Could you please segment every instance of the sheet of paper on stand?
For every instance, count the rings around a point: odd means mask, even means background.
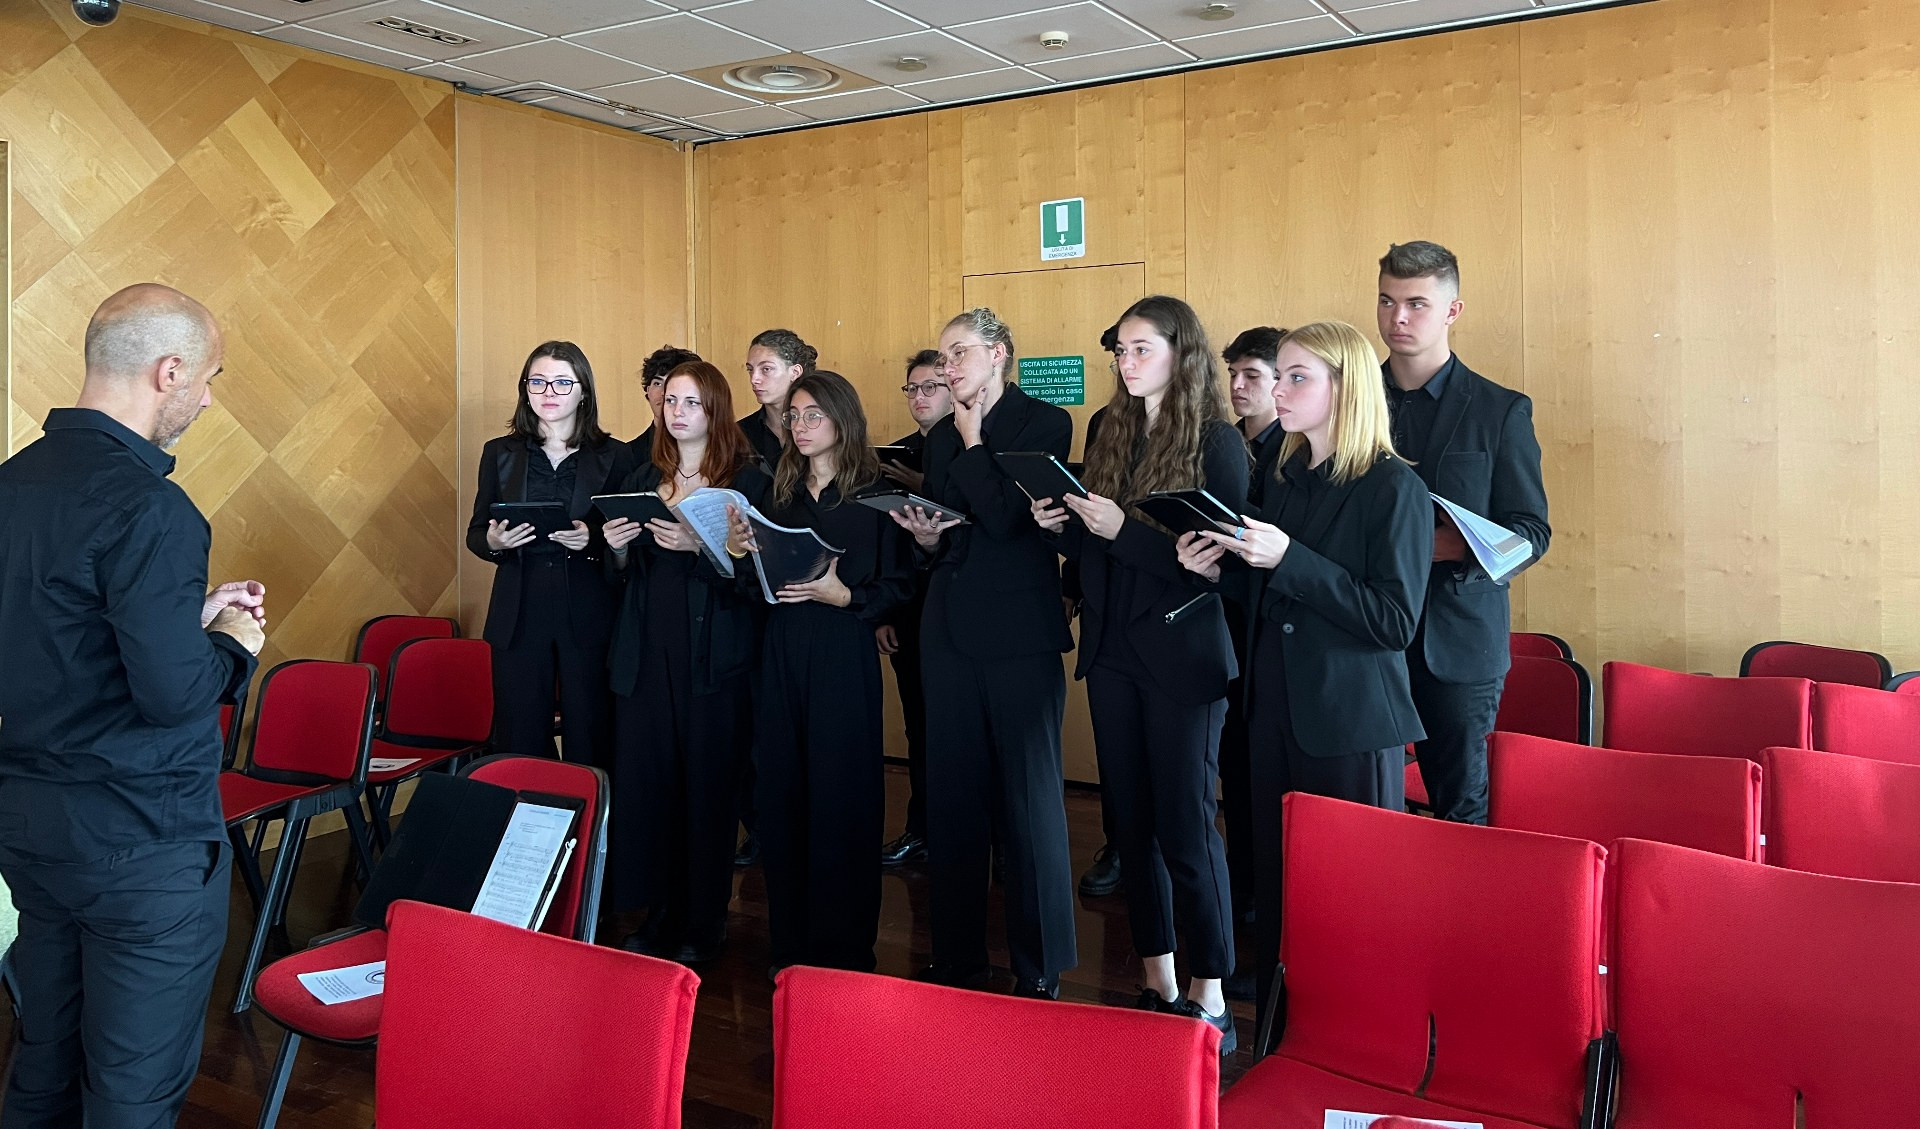
[[[537,918],[547,900],[548,885],[556,873],[556,863],[564,851],[575,814],[564,809],[523,802],[518,805],[471,910],[476,915],[524,928],[538,928]]]

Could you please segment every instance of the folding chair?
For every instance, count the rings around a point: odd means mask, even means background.
[[[1858,686],[1815,682],[1812,694],[1812,747],[1823,751],[1908,764],[1920,764],[1920,697]]]
[[[1885,689],[1894,693],[1906,695],[1920,695],[1920,671],[1910,671],[1896,675],[1887,681]]]
[[[1798,677],[1818,682],[1838,683],[1878,689],[1882,688],[1894,675],[1890,663],[1881,653],[1777,640],[1759,643],[1748,649],[1741,660],[1740,676]]]
[[[1920,1071],[1914,1065],[1920,1043],[1920,977],[1913,976],[1912,954],[1920,948],[1920,885],[1874,882],[1803,873],[1630,838],[1612,846],[1609,869],[1609,986],[1618,1052],[1617,1129],[1753,1129],[1766,1126],[1849,1129],[1913,1125],[1920,1106]]]
[[[375,1116],[382,1129],[523,1129],[678,1129],[698,978],[679,964],[517,928],[443,907],[400,901],[389,912],[385,1014],[375,1073]]]
[[[1752,861],[1761,861],[1761,767],[1744,759],[1627,752],[1510,733],[1494,733],[1489,746],[1489,821],[1492,826],[1585,839],[1602,844],[1629,837],[1672,843]]]
[[[1775,748],[1764,751],[1768,863],[1788,869],[1863,879],[1920,883],[1920,766],[1815,751]]]
[[[1584,667],[1570,658],[1514,656],[1507,674],[1495,722],[1495,730],[1590,744],[1593,730],[1593,692],[1591,679]],[[1416,761],[1407,764],[1405,786],[1409,806],[1425,810],[1432,806]]]
[[[1810,747],[1812,683],[1808,679],[1767,677],[1728,678],[1678,672],[1631,663],[1609,662],[1603,668],[1605,715],[1603,744],[1609,748],[1646,752],[1741,757],[1756,761],[1766,747]]]
[[[782,1129],[984,1129],[1049,1129],[1078,1126],[1101,1129],[1211,1129],[1216,1125],[1220,1033],[1199,1020],[1133,1010],[1011,998],[868,974],[795,966],[780,973],[774,1000],[774,1123]]]
[[[266,1129],[276,1124],[303,1037],[346,1047],[373,1046],[382,1032],[384,997],[377,996],[330,1006],[321,1004],[298,980],[299,974],[360,965],[386,959],[388,931],[355,926],[316,940],[310,947],[271,964],[262,971],[253,989],[260,1011],[286,1030],[272,1070],[257,1126]],[[576,797],[587,804],[581,815],[583,841],[572,855],[541,930],[546,933],[591,942],[597,924],[607,840],[609,788],[605,774],[596,768],[546,758],[501,754],[470,764],[461,775],[515,789]]]
[[[1574,656],[1573,650],[1566,640],[1556,635],[1539,632],[1512,632],[1508,643],[1511,657],[1555,658],[1572,660]]]
[[[392,654],[385,709],[371,758],[412,762],[393,769],[368,771],[368,800],[370,820],[378,845],[384,850],[390,838],[390,811],[399,786],[406,781],[485,750],[493,723],[492,650],[483,639],[423,638],[402,643]]]
[[[1482,1123],[1489,1129],[1575,1129],[1603,1099],[1597,1088],[1606,1066],[1599,963],[1603,848],[1581,840],[1442,822],[1296,792],[1283,799],[1284,858],[1281,969],[1257,1050],[1279,1045],[1228,1091],[1221,1103],[1222,1129],[1319,1129],[1327,1109]]]
[[[353,661],[368,663],[377,671],[378,705],[383,709],[389,682],[389,668],[392,654],[407,642],[418,639],[437,638],[458,638],[460,634],[458,621],[450,618],[404,614],[392,614],[373,617],[364,623],[357,634],[353,652]]]
[[[247,767],[220,773],[218,785],[228,837],[235,850],[235,863],[258,916],[232,1009],[237,1013],[250,1007],[252,980],[262,961],[269,932],[281,926],[310,819],[338,809],[345,818],[359,865],[370,872],[371,856],[359,803],[366,781],[374,696],[373,669],[363,664],[294,659],[272,668],[261,682]],[[271,876],[262,881],[260,852],[267,823],[281,821],[281,835]],[[247,823],[254,822],[259,832],[250,843],[243,831]]]

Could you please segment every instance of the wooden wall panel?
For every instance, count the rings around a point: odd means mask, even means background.
[[[464,534],[483,442],[504,432],[517,398],[517,378],[528,351],[547,339],[578,342],[594,368],[603,425],[619,439],[632,439],[650,422],[638,374],[645,355],[664,344],[689,341],[685,155],[668,145],[545,111],[461,95],[455,101],[458,143],[459,435],[454,467],[459,491],[459,533]],[[483,622],[492,568],[460,548],[460,614],[473,631]]]
[[[14,233],[11,317],[17,364],[9,391],[9,450],[35,439],[48,409],[73,403],[83,371],[80,342],[91,309],[112,290],[143,279],[172,283],[208,303],[227,332],[226,370],[214,385],[215,403],[182,441],[177,477],[213,524],[212,578],[256,577],[267,585],[271,625],[263,666],[291,656],[345,657],[358,623],[377,613],[450,611],[453,605],[455,505],[453,483],[430,455],[453,434],[453,163],[450,104],[447,86],[132,8],[108,29],[87,28],[56,0],[9,0],[0,6],[0,137],[8,141]]]

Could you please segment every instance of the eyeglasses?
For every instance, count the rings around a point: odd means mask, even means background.
[[[525,382],[528,392],[537,395],[544,394],[550,390],[556,395],[563,396],[571,394],[578,382],[568,378],[549,379],[538,377],[528,377]]]
[[[988,347],[983,343],[975,343],[954,346],[950,352],[938,354],[933,364],[936,371],[950,371],[958,367],[963,360],[966,351],[975,348]]]
[[[808,409],[803,412],[788,411],[783,417],[786,426],[791,430],[812,430],[818,427],[828,419],[827,415],[819,409]]]
[[[949,385],[942,381],[924,381],[922,382],[910,382],[901,386],[901,391],[910,399],[921,395],[932,396]]]

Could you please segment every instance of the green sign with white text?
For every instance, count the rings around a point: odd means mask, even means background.
[[[1084,197],[1043,202],[1041,206],[1041,259],[1045,261],[1085,257]]]
[[[1057,405],[1084,405],[1084,379],[1085,359],[1081,356],[1059,356],[1055,357],[1027,357],[1017,359],[1018,383],[1022,390],[1037,399]]]

